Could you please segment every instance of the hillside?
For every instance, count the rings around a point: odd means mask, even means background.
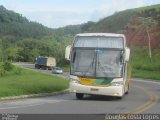
[[[48,28],[38,23],[34,22],[32,22],[27,19],[21,15],[12,11],[6,9],[5,7],[1,6],[0,7],[0,36],[6,36],[23,37],[34,37],[34,38],[46,35],[50,35],[52,31]]]
[[[160,48],[160,39],[160,4],[156,5],[155,5],[126,10],[114,13],[114,14],[105,18],[104,18],[97,22],[92,22],[90,21],[86,23],[78,25],[72,25],[57,29],[62,31],[65,33],[69,34],[74,35],[78,33],[91,32],[102,32],[117,33],[121,33],[125,34],[127,38],[127,42],[129,46],[148,46],[148,38],[147,29],[150,36],[151,41],[151,45],[153,49],[156,48]]]
[[[125,29],[125,28],[127,24],[132,19],[136,16],[136,13],[132,10],[126,10],[124,11],[118,12],[101,20],[94,25],[89,28],[89,31],[94,32],[109,32],[113,33],[118,32]]]
[[[67,34],[67,33],[49,28],[46,27],[41,24],[34,22],[31,21],[19,14],[13,11],[9,10],[2,6],[0,6],[0,62],[3,61],[9,60],[10,61],[19,61],[34,62],[37,56],[49,56],[56,57],[57,63],[61,63],[61,64],[65,63],[64,55],[64,51],[65,47],[69,44],[72,39],[72,36]]]
[[[141,46],[148,46],[148,41],[150,36],[151,42],[151,48],[153,49],[160,48],[160,15],[160,5],[154,5],[156,6],[142,7],[144,8],[134,9],[134,10],[137,14],[137,16],[133,19],[130,22],[127,27],[126,31],[124,32],[128,40],[128,45]]]
[[[67,26],[56,29],[55,28],[55,32],[63,33],[64,34],[68,34],[74,36],[79,33],[88,32],[88,31],[90,28],[91,27],[97,23],[90,21],[89,21],[86,23],[75,25],[67,25]]]
[[[138,8],[126,10],[124,11],[118,12],[112,15],[101,20],[94,25],[89,28],[88,31],[89,32],[99,32],[122,33],[126,35],[128,45],[133,46],[147,46],[148,44],[147,39],[148,41],[147,28],[150,36],[152,49],[153,48],[160,48],[160,8],[160,4],[158,5],[156,5]]]
[[[127,44],[130,46],[148,46],[148,38],[147,29],[150,36],[151,41],[151,45],[152,49],[160,48],[160,23],[160,4],[156,5],[155,5],[138,8],[125,10],[123,11],[117,12],[112,15],[102,19],[97,22],[92,22],[90,21],[86,23],[78,25],[74,25],[68,26],[61,28],[57,29],[62,31],[65,33],[69,34],[74,35],[78,33],[91,32],[102,32],[107,33],[105,32],[112,33],[122,33],[126,35],[127,39]]]

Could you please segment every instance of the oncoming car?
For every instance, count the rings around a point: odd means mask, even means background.
[[[52,73],[57,74],[63,74],[63,70],[59,67],[54,67],[53,66]]]

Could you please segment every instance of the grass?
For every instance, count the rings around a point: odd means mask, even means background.
[[[132,74],[134,75],[134,78],[143,78],[147,79],[160,80],[160,72],[158,71],[153,71],[155,72],[144,70],[134,70]]]
[[[157,5],[152,5],[138,8],[132,9],[134,10],[138,12],[139,12],[151,9],[160,9],[160,4],[155,4]]]
[[[150,59],[148,53],[148,49],[146,48],[131,47],[131,57],[132,73],[132,77],[144,78],[151,79],[160,80],[160,51],[159,49],[155,50],[152,50],[152,59]]]
[[[0,97],[13,96],[26,95],[30,94],[47,93],[55,92],[63,90],[68,88],[69,84],[68,81],[62,78],[56,77],[57,76],[48,75],[32,71],[24,69],[22,69],[21,74],[16,74],[13,72],[7,72],[5,76],[1,77],[0,78]]]
[[[68,64],[63,66],[62,67],[63,71],[66,72],[70,72],[70,65]]]

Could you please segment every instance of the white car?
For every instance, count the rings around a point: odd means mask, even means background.
[[[59,67],[55,67],[52,69],[52,73],[57,74],[63,74],[63,70]]]

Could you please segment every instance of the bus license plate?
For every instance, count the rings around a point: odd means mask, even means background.
[[[100,89],[94,88],[89,89],[92,91],[98,91]]]

